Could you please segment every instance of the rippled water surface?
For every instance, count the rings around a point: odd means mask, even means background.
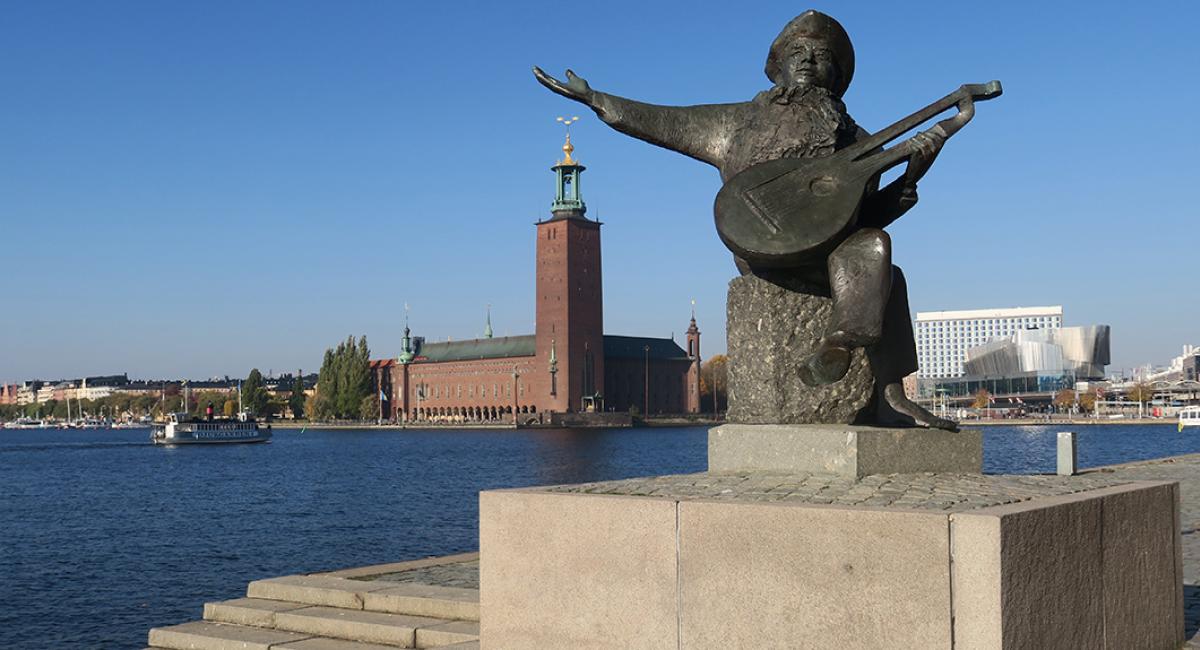
[[[291,573],[319,571],[473,550],[477,547],[477,491],[484,489],[611,479],[645,475],[702,471],[706,465],[706,428],[679,429],[478,431],[277,430],[271,444],[159,448],[148,444],[149,430],[0,431],[0,648],[141,648],[149,628],[199,618],[203,602],[242,596],[248,580]],[[1178,433],[1174,426],[1077,426],[1081,465],[1092,466],[1200,451],[1200,435]],[[1056,427],[992,427],[984,429],[987,473],[1034,473],[1054,470]]]

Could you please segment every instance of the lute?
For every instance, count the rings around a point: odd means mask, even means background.
[[[1002,94],[1000,81],[992,81],[985,84],[966,84],[940,100],[827,157],[777,159],[752,166],[731,178],[720,190],[714,204],[715,221],[719,237],[733,253],[755,265],[765,267],[786,267],[820,259],[840,243],[853,230],[868,184],[873,178],[909,158],[916,150],[913,137],[885,150],[880,148],[953,106],[959,110],[956,114],[935,124],[930,130],[948,139],[974,117],[974,102],[991,99]]]

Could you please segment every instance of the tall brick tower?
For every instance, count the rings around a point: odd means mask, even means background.
[[[687,355],[691,361],[687,376],[687,413],[699,413],[701,409],[700,398],[700,372],[701,368],[700,345],[700,332],[695,321],[695,309],[693,300],[691,319],[686,334]]]
[[[600,232],[601,223],[585,218],[586,208],[580,190],[580,177],[585,168],[572,158],[573,149],[568,130],[563,160],[550,169],[556,174],[556,193],[549,220],[537,222],[536,273],[536,346],[538,373],[548,373],[549,381],[544,382],[544,393],[536,396],[536,402],[548,404],[541,410],[568,411],[603,408],[604,366]]]

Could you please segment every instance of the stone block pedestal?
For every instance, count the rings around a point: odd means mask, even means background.
[[[982,437],[978,430],[951,432],[919,428],[892,428],[852,425],[830,425],[726,424],[710,430],[708,442],[708,464],[710,472],[759,471],[781,473],[827,473],[854,478],[877,474],[932,472],[951,473],[980,473],[982,469]]]
[[[482,492],[480,506],[482,648],[815,648],[1012,649],[1047,648],[1174,649],[1183,641],[1182,598],[1177,483],[1125,482],[1103,477],[899,475],[858,480],[813,474],[724,473],[660,477],[573,486]]]

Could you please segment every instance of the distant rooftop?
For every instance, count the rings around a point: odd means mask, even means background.
[[[423,342],[417,350],[416,362],[439,362],[530,356],[536,355],[535,344],[535,335],[526,335],[475,339],[459,341],[435,342]]]
[[[685,351],[672,339],[609,335],[604,335],[604,353],[607,358],[633,358],[642,359],[648,357],[654,359],[688,359]]]
[[[1036,316],[1063,316],[1063,306],[1024,307],[945,311],[917,312],[916,321],[957,320],[967,320],[985,318],[1010,318]]]
[[[536,354],[536,335],[517,336],[471,339],[470,340],[420,343],[415,362],[442,362],[532,356]],[[605,357],[617,358],[688,359],[687,354],[673,339],[609,335],[603,335]],[[370,362],[372,368],[395,365],[394,359],[378,359]]]

